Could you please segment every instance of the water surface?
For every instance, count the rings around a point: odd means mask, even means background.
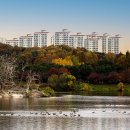
[[[122,97],[114,96],[92,96],[70,95],[63,95],[62,93],[62,95],[58,97],[42,98],[29,98],[31,99],[25,98],[21,99],[7,98],[0,98],[0,130],[130,130],[130,98],[126,96]]]

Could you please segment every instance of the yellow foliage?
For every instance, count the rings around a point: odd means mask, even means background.
[[[53,58],[52,63],[61,65],[66,66],[68,65],[71,66],[73,65],[73,63],[70,56],[65,57],[63,60],[62,58],[54,59]]]

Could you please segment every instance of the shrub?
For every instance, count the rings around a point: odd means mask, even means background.
[[[76,83],[75,87],[75,91],[90,91],[91,90],[91,86],[90,85],[86,83],[83,83],[79,82],[81,83]]]
[[[123,91],[124,89],[124,85],[121,81],[119,84],[118,82],[117,88],[118,86],[118,91]]]
[[[58,75],[54,74],[48,77],[48,83],[52,88],[56,89],[56,87],[58,83]]]
[[[74,90],[74,85],[76,81],[76,78],[72,75],[65,73],[59,76],[59,81],[58,86],[61,91],[70,91]]]
[[[48,86],[49,87],[41,88],[40,89],[40,90],[44,95],[48,97],[49,96],[54,96],[55,95],[55,91],[51,88]]]

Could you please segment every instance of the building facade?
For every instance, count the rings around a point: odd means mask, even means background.
[[[36,32],[33,34],[34,40],[33,48],[34,47],[44,47],[49,45],[51,41],[50,38],[49,32],[48,32],[45,30],[41,30],[41,32]]]
[[[69,38],[69,46],[72,47],[77,48],[75,47],[80,47],[80,48],[84,47],[84,35],[80,33],[78,33],[74,35],[70,35]]]
[[[119,54],[119,40],[120,36],[118,35],[113,36],[115,37],[109,37],[108,40],[108,52],[111,53]]]
[[[17,39],[14,38],[13,40],[6,40],[6,44],[13,45],[11,46],[16,46],[16,45],[20,47],[44,47],[52,44],[49,43],[51,43],[49,31],[48,33],[46,30],[42,30],[41,32],[36,32],[32,34],[28,34],[25,36],[21,36]]]
[[[108,36],[110,36],[106,33],[105,32],[101,38],[102,40],[102,52],[104,53],[108,53]]]
[[[86,38],[84,40],[84,46],[87,50],[95,52],[99,52],[99,38],[96,32],[94,32],[90,35],[86,35]]]
[[[32,34],[28,34],[25,36],[20,36],[19,39],[14,38],[13,40],[6,40],[6,44],[13,45],[11,46],[16,46],[16,45],[20,47],[45,47],[51,45],[67,45],[71,47],[78,48],[76,47],[85,48],[90,51],[97,52],[108,53],[112,53],[119,54],[119,44],[120,36],[118,35],[113,36],[115,37],[111,37],[106,33],[102,34],[104,35],[99,35],[95,32],[94,32],[89,35],[85,35],[81,33],[73,34],[69,31],[67,29],[63,29],[63,30],[59,32],[55,32],[54,35],[51,36],[50,33],[45,30],[41,30],[40,32],[35,32]]]
[[[20,41],[16,38],[12,39],[14,40],[6,40],[5,44],[6,44],[10,45],[14,47],[14,46],[18,46],[19,42]]]
[[[55,32],[53,39],[54,37],[53,41],[54,39],[54,45],[68,45],[69,47],[69,36],[70,32],[66,29],[64,29],[60,32]]]
[[[33,47],[34,42],[33,39],[33,35],[29,34],[26,35],[28,36],[23,36],[19,37],[19,45],[17,46],[22,47]]]

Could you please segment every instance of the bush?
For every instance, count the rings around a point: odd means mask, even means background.
[[[54,96],[55,95],[55,91],[51,88],[49,86],[47,87],[38,89],[44,94],[44,95],[48,97],[49,96]]]
[[[52,88],[56,89],[56,87],[58,83],[58,75],[54,74],[48,77],[48,83]]]
[[[118,82],[117,88],[118,86],[118,91],[124,91],[124,85],[121,81],[119,84]]]
[[[81,83],[76,83],[75,87],[75,91],[90,91],[91,90],[91,86],[90,85],[86,83],[83,83],[79,82]]]
[[[64,91],[70,91],[74,90],[74,85],[76,81],[76,78],[72,75],[64,73],[65,74],[60,75],[59,78],[59,83],[58,84],[59,90]]]
[[[70,91],[74,90],[74,85],[76,81],[76,79],[73,75],[65,73],[63,74],[59,75],[61,76],[55,75],[53,75],[49,76],[48,80],[48,84],[55,90],[60,91]]]

